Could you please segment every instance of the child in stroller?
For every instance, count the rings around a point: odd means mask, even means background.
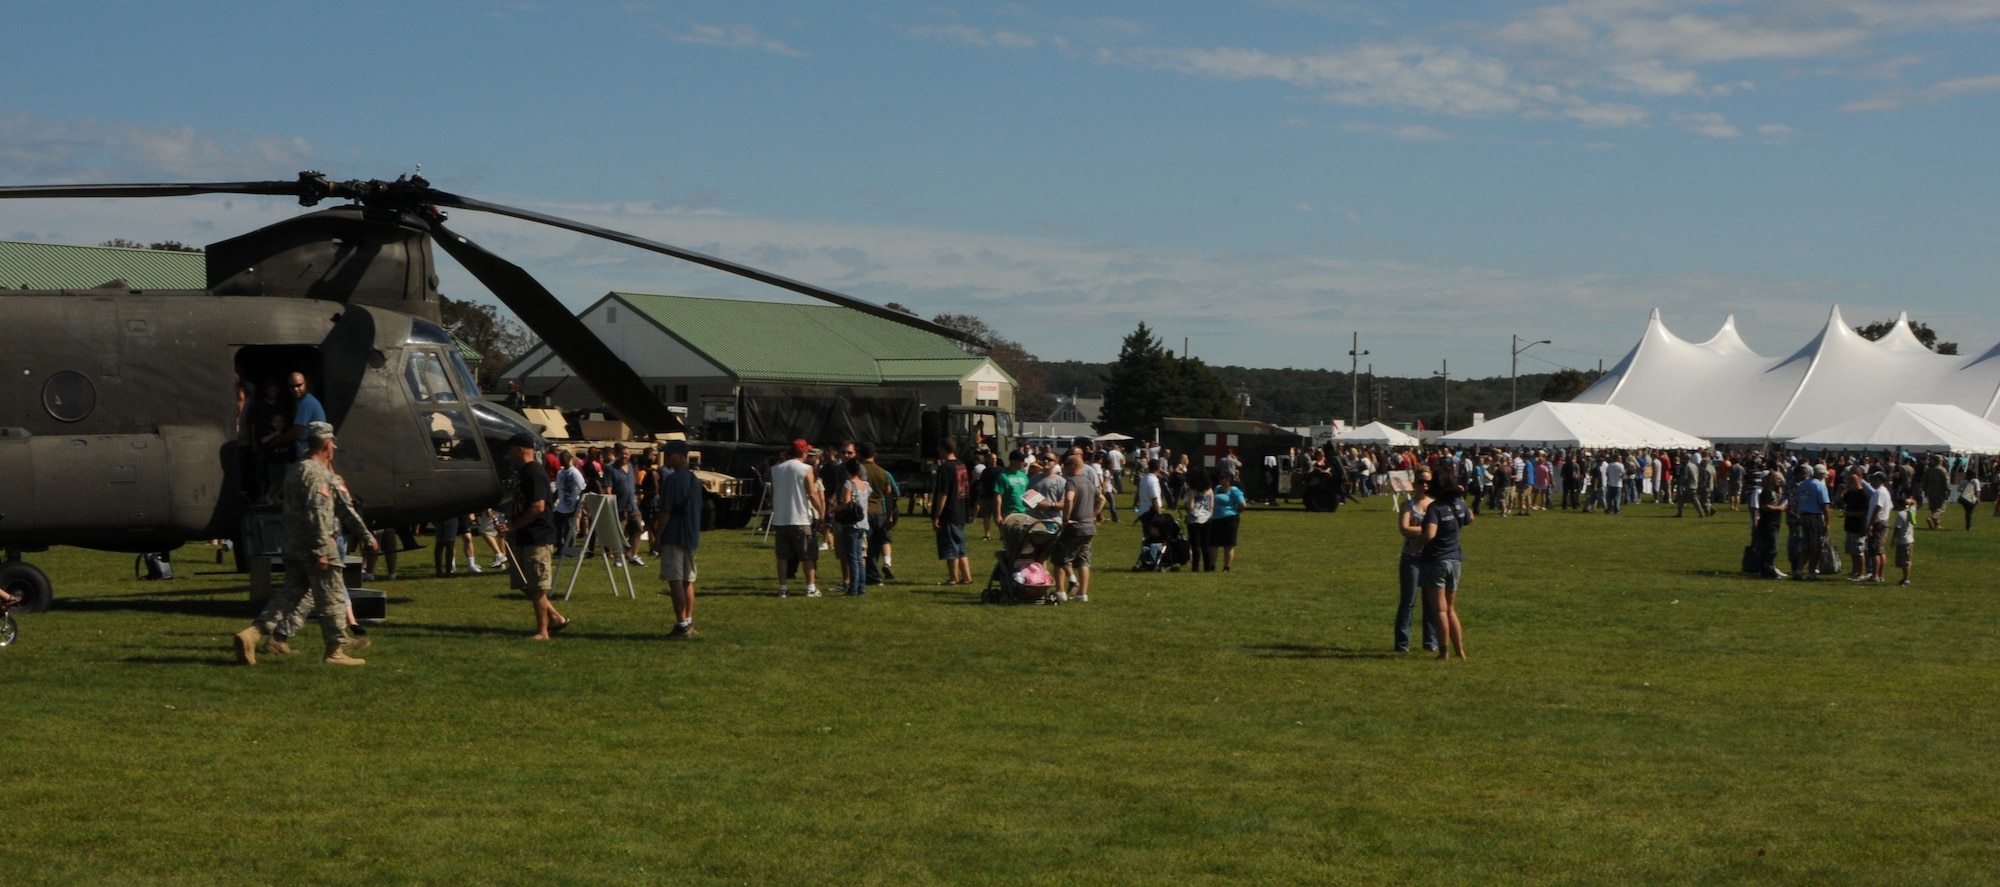
[[[1176,571],[1191,560],[1192,548],[1184,536],[1179,521],[1168,513],[1156,509],[1141,516],[1139,520],[1142,536],[1138,563],[1133,567],[1134,572],[1149,572]]]
[[[996,562],[982,595],[982,602],[999,604],[1038,603],[1057,603],[1054,580],[1045,563],[1058,535],[1047,521],[1039,521],[1027,514],[1011,514],[1001,521],[1002,546],[996,553]]]

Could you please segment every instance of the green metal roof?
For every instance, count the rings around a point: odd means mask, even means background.
[[[959,380],[983,367],[988,362],[985,358],[967,355],[961,352],[961,356],[954,358],[926,358],[918,359],[894,358],[877,360],[877,366],[884,382],[895,382],[943,380]]]
[[[741,380],[812,383],[956,382],[985,364],[985,358],[971,356],[944,337],[842,307],[754,301],[612,292],[610,297],[625,303]]]
[[[0,240],[0,287],[35,289],[88,289],[119,279],[138,289],[201,289],[206,287],[205,255],[198,253],[124,248],[77,246]]]

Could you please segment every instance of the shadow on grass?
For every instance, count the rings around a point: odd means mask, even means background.
[[[533,631],[533,621],[525,620],[522,626],[484,626],[405,622],[399,622],[394,626],[398,635],[419,635],[473,637],[508,637],[526,639]],[[667,614],[658,632],[618,632],[590,631],[582,628],[580,619],[572,619],[576,626],[564,629],[556,638],[561,639],[584,639],[596,641],[640,641],[665,640],[672,627],[671,614]]]
[[[146,665],[206,666],[213,667],[244,667],[237,663],[230,652],[224,651],[215,655],[151,656],[140,656],[126,657],[119,661],[129,664]]]
[[[1365,650],[1346,648],[1333,645],[1283,644],[1263,644],[1259,645],[1245,645],[1244,649],[1261,658],[1284,659],[1387,659],[1406,658],[1427,654],[1411,653],[1402,653],[1386,650]]]
[[[225,617],[246,617],[254,615],[258,608],[248,603],[247,589],[207,589],[148,594],[123,595],[109,598],[69,599],[58,597],[51,602],[51,612],[86,612],[95,613],[121,611],[145,613]]]

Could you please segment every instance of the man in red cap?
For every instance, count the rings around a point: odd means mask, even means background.
[[[771,524],[776,553],[780,597],[790,596],[789,575],[795,569],[802,566],[806,577],[806,597],[820,597],[816,582],[817,572],[818,540],[814,525],[824,514],[824,498],[814,473],[803,459],[812,447],[806,440],[794,440],[786,459],[773,466],[771,476],[773,488]]]

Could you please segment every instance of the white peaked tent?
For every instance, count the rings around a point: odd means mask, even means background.
[[[2000,426],[1980,418],[1955,405],[1895,403],[1885,407],[1874,409],[1852,419],[1792,439],[1787,446],[1801,450],[1898,450],[1924,452],[1946,452],[1987,455],[2000,454]]]
[[[1342,445],[1378,445],[1396,447],[1416,447],[1422,442],[1416,437],[1379,421],[1375,421],[1337,436],[1335,442]]]
[[[1653,421],[1616,405],[1541,402],[1480,424],[1441,436],[1437,443],[1448,446],[1579,447],[1603,449],[1693,449],[1709,447],[1707,441]]]
[[[1695,344],[1669,333],[1655,309],[1640,341],[1615,367],[1572,402],[1619,405],[1648,418],[1718,442],[1751,443],[1787,440],[1890,405],[1914,391],[1934,402],[1955,405],[1988,421],[2000,419],[2000,345],[1965,355],[1938,355],[1917,340],[1904,314],[1878,342],[1860,337],[1835,305],[1821,331],[1803,347],[1786,357],[1766,357],[1751,350],[1737,333],[1733,315],[1709,341]]]

